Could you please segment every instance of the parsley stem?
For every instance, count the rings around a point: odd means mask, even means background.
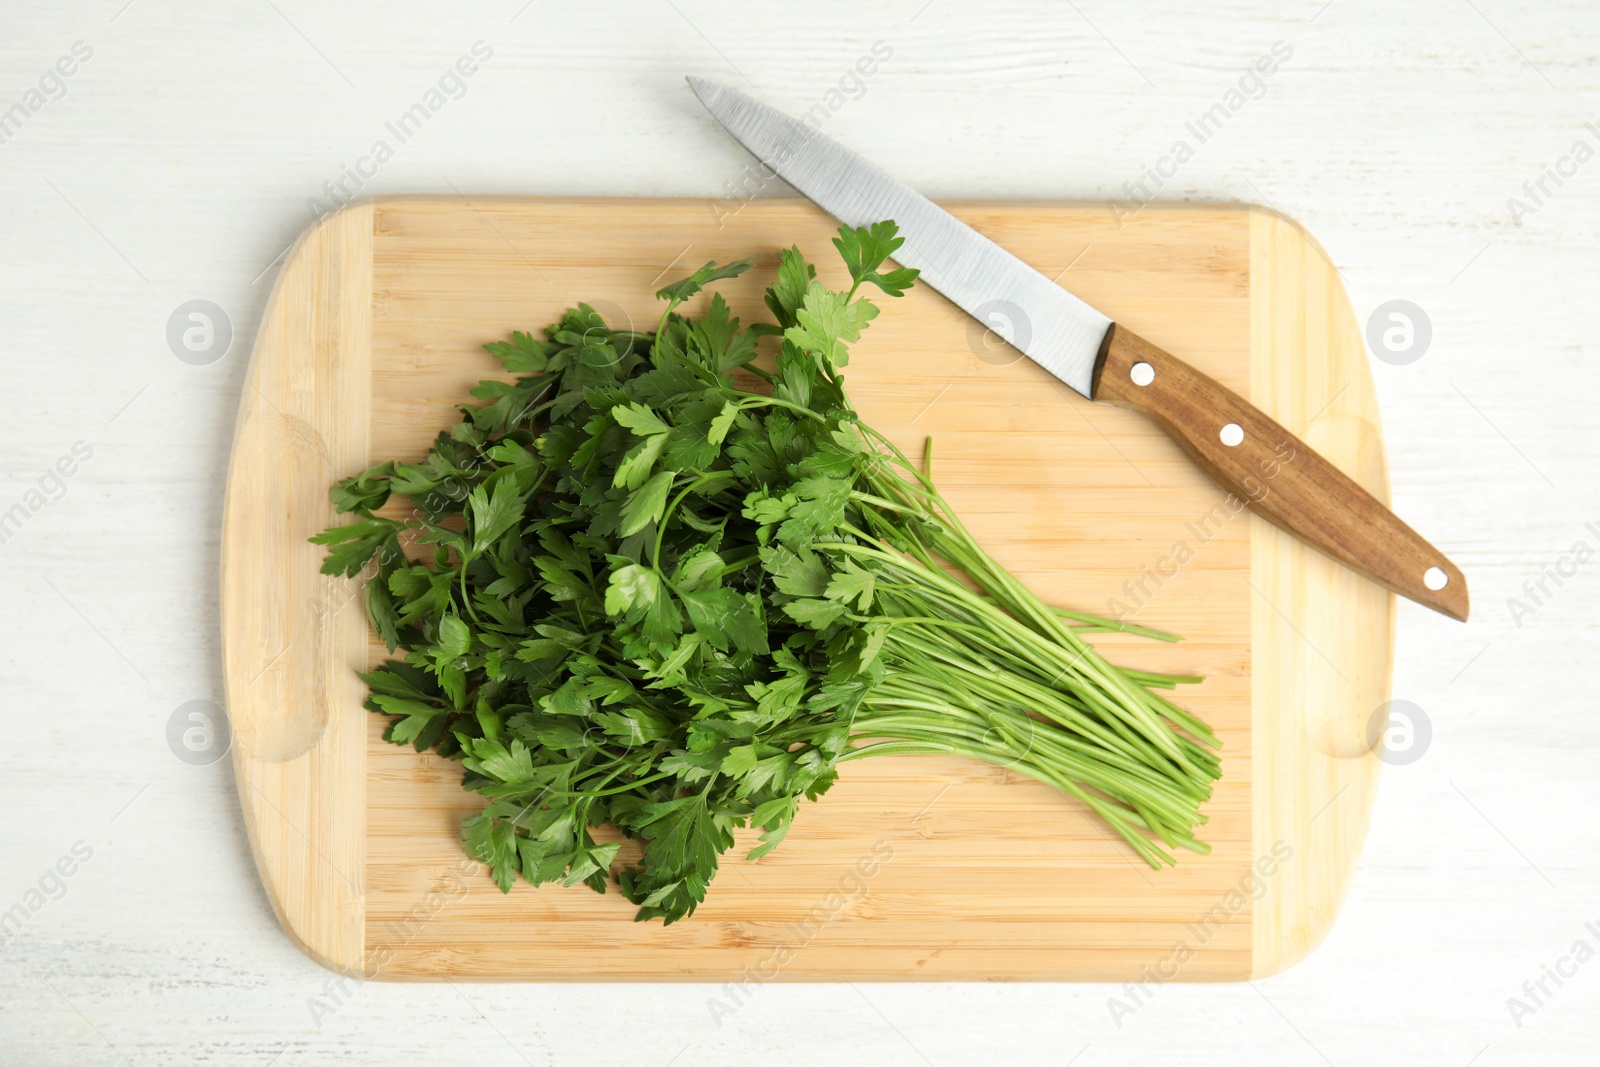
[[[776,407],[795,412],[818,422],[827,423],[827,417],[801,405],[773,397],[763,396],[752,396],[738,405],[740,410],[748,410],[759,407]]]

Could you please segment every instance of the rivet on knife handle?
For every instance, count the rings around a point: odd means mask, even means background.
[[[1258,514],[1349,567],[1401,595],[1460,621],[1469,617],[1469,594],[1464,576],[1452,562],[1359,485],[1261,411],[1219,383],[1122,326],[1112,326],[1107,336],[1093,384],[1093,399],[1137,410],[1154,419],[1218,484],[1243,500]]]

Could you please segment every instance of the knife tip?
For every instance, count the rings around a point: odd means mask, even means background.
[[[709,79],[694,75],[685,75],[685,81],[695,94],[704,101],[711,95],[719,94],[724,91],[725,87],[718,83]]]

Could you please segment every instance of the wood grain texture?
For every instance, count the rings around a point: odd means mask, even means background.
[[[1252,511],[1391,590],[1462,622],[1470,612],[1467,582],[1457,566],[1352,478],[1250,402],[1134,332],[1114,325],[1109,332],[1094,377],[1093,399],[1139,411],[1154,419],[1221,487],[1246,502]],[[1433,574],[1443,577],[1436,589],[1427,584]]]
[[[233,764],[253,853],[270,901],[284,928],[311,957],[336,970],[353,971],[362,959],[361,926],[365,901],[365,756],[364,687],[354,673],[366,666],[366,613],[354,587],[332,585],[318,573],[322,550],[305,541],[335,518],[326,490],[333,479],[366,463],[370,422],[373,208],[343,211],[310,229],[290,251],[261,325],[242,397],[228,482],[222,537],[223,666],[234,739]]]
[[[1224,777],[1206,810],[1212,854],[1153,873],[1083,812],[1048,787],[985,765],[955,759],[887,758],[848,765],[839,786],[805,811],[783,848],[754,865],[732,856],[697,915],[670,928],[638,923],[617,895],[519,885],[506,897],[459,852],[457,825],[480,801],[459,788],[459,765],[381,742],[382,720],[361,710],[359,684],[325,707],[326,737],[365,734],[366,759],[319,763],[329,805],[314,812],[365,835],[360,900],[333,895],[315,916],[280,907],[280,918],[322,962],[382,978],[734,979],[749,969],[788,980],[882,978],[1236,979],[1277,969],[1317,939],[1332,920],[1364,834],[1376,762],[1346,728],[1365,719],[1388,676],[1392,599],[1229,504],[1211,481],[1147,419],[1086,402],[925,289],[887,307],[855,352],[848,385],[864,417],[907,449],[934,437],[936,478],[981,542],[1048,601],[1119,614],[1187,636],[1177,647],[1114,636],[1100,642],[1115,662],[1207,676],[1182,696],[1224,739]],[[239,499],[254,501],[257,537],[326,513],[326,482],[377,458],[419,455],[474,382],[499,370],[478,346],[515,328],[538,327],[581,298],[615,320],[650,328],[655,287],[702,261],[759,253],[756,269],[721,288],[736,309],[755,314],[781,245],[797,242],[834,282],[829,220],[803,201],[761,201],[718,221],[703,202],[382,199],[333,229],[371,228],[370,388],[351,402],[344,466],[312,486],[292,477],[258,480],[295,500],[231,493],[229,538],[243,537]],[[1248,208],[1154,208],[1119,227],[1102,208],[1043,203],[956,204],[967,221],[1092,301],[1282,418],[1334,405],[1303,433],[1381,496],[1383,471],[1370,386],[1338,283],[1313,269],[1295,229]],[[255,607],[269,616],[313,573],[240,568],[247,556],[230,548],[225,582],[254,582]],[[328,641],[295,640],[270,677],[320,677],[349,663]],[[1359,688],[1332,689],[1285,633],[1333,638]],[[234,480],[281,462],[281,445],[241,434]],[[257,845],[264,878],[281,900],[305,869],[276,862]],[[230,699],[259,706],[297,694],[254,692],[230,658]],[[238,606],[226,615],[229,648],[265,645]],[[256,362],[306,357],[264,331]],[[351,582],[318,577],[324,599],[349,607]],[[308,733],[302,709],[285,715],[286,737]],[[249,803],[247,820],[277,825],[273,808]],[[313,231],[301,246],[340,256]],[[305,298],[287,282],[274,303]],[[326,413],[348,398],[325,391]]]
[[[1267,856],[1281,841],[1297,848],[1297,861],[1285,865],[1253,915],[1255,975],[1273,974],[1304,958],[1326,936],[1347,894],[1373,807],[1381,762],[1373,750],[1392,679],[1394,596],[1261,518],[1253,518],[1251,553],[1252,619],[1252,725],[1254,853]],[[1337,272],[1314,238],[1274,211],[1256,210],[1251,214],[1251,367],[1248,392],[1257,407],[1304,440],[1381,502],[1389,498],[1388,473],[1377,407],[1360,332]],[[1304,352],[1300,360],[1269,358],[1269,353]]]

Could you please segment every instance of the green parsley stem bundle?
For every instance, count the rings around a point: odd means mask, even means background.
[[[1173,862],[1173,849],[1207,850],[1195,835],[1220,767],[1213,731],[1162,693],[1189,678],[1121,669],[1104,660],[1083,635],[1121,630],[1169,641],[1171,636],[1045,605],[982,550],[920,467],[858,418],[842,387],[849,347],[878,312],[858,291],[865,284],[899,297],[916,272],[880,269],[901,242],[892,223],[841,231],[835,242],[853,281],[844,293],[824,287],[796,248],[784,251],[765,301],[777,323],[742,327],[718,295],[697,320],[678,310],[709,282],[741,274],[750,264],[708,265],[657,294],[667,303],[655,334],[612,330],[584,304],[544,332],[486,346],[517,379],[480,383],[462,417],[418,463],[386,462],[334,486],[336,508],[359,518],[312,539],[329,546],[326,573],[367,574],[369,617],[397,658],[367,676],[370,709],[393,717],[387,739],[461,760],[465,784],[489,802],[462,826],[463,843],[507,891],[516,878],[606,889],[621,846],[591,833],[605,824],[642,844],[641,857],[616,875],[640,919],[680,920],[701,902],[737,827],[761,828],[755,859],[781,843],[804,798],[816,799],[834,783],[839,763],[886,754],[954,754],[984,760],[1045,782],[1090,809],[1152,866]],[[771,371],[752,363],[765,337],[777,339]],[[735,369],[762,380],[759,393],[735,385]],[[393,494],[409,499],[412,509],[385,508]]]

